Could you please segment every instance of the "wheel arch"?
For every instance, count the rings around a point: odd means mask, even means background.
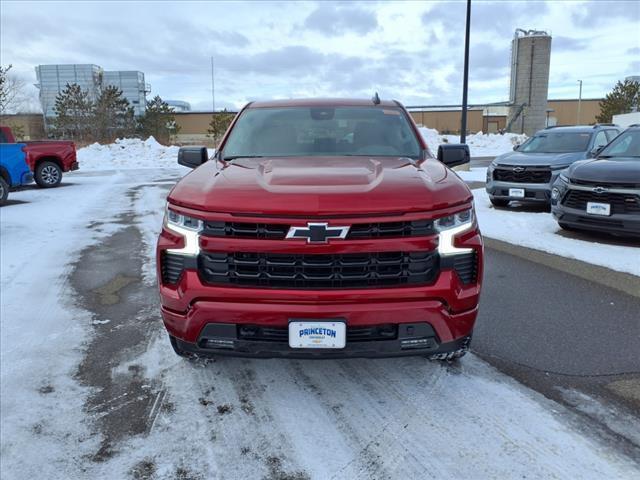
[[[12,184],[11,179],[11,177],[8,171],[5,167],[1,167],[0,165],[0,177],[1,177],[5,180],[7,184],[11,185]]]
[[[55,156],[44,156],[39,158],[38,157],[35,161],[34,168],[34,173],[37,168],[45,161],[49,161],[56,164],[61,170],[65,170],[64,169],[62,162],[60,158]]]

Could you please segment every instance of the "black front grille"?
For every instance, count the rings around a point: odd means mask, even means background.
[[[607,188],[630,189],[640,189],[640,183],[595,183],[592,181],[584,181],[571,178],[571,183],[576,185],[580,185],[594,187],[598,186]]]
[[[384,324],[384,325],[357,327],[347,327],[347,342],[353,342],[368,341],[391,340],[396,339],[398,334],[398,326],[393,324]],[[285,327],[265,327],[254,325],[237,325],[237,337],[242,340],[259,341],[288,342],[288,329]]]
[[[549,168],[527,167],[522,167],[525,169],[521,172],[517,172],[512,168],[496,168],[493,173],[493,180],[516,183],[548,183],[551,179],[551,172]]]
[[[162,282],[168,284],[176,284],[178,281],[185,267],[184,263],[185,257],[181,255],[169,253],[165,251],[161,256],[161,272]]]
[[[477,283],[478,265],[476,253],[475,251],[467,254],[457,255],[454,258],[454,264],[453,266],[463,284]]]
[[[587,203],[591,202],[606,203],[611,205],[611,214],[623,214],[640,213],[640,196],[631,194],[607,193],[598,194],[594,192],[579,190],[569,190],[563,199],[562,204],[567,207],[586,211]]]
[[[284,239],[289,229],[289,225],[281,224],[242,223],[240,222],[219,222],[209,221],[204,223],[203,235],[208,236],[221,236],[243,238],[266,239]]]
[[[198,267],[201,278],[205,283],[216,284],[227,284],[267,288],[318,289],[389,287],[408,285],[421,285],[433,283],[439,271],[438,253],[434,252],[393,252],[350,254],[293,254],[259,253],[218,253],[206,252],[199,255]]]
[[[433,222],[429,220],[418,220],[416,221],[392,222],[366,223],[362,224],[352,224],[346,239],[386,238],[420,236],[426,236],[435,234]],[[208,221],[204,223],[203,236],[262,239],[279,240],[284,239],[291,226],[287,224],[250,223],[238,222],[226,222]],[[334,225],[342,225],[337,220]]]
[[[419,221],[371,223],[363,224],[352,224],[346,239],[375,238],[420,236],[433,235],[435,232],[433,222],[428,220]]]

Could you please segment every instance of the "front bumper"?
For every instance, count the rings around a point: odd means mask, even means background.
[[[558,203],[552,206],[552,213],[556,221],[571,228],[628,236],[640,237],[640,214],[613,214],[609,216],[599,216],[586,213],[586,211],[567,207]]]
[[[227,328],[228,324],[208,324],[200,336],[197,342],[193,343],[174,338],[177,348],[183,352],[201,357],[221,355],[262,358],[288,358],[311,359],[344,358],[372,358],[423,355],[440,355],[467,349],[472,335],[465,336],[449,342],[441,343],[430,325],[425,323],[401,325],[396,338],[388,340],[360,341],[348,341],[344,349],[291,349],[286,341],[260,341],[239,339],[234,328]],[[419,337],[413,332],[419,332],[420,347],[411,342]],[[224,347],[216,346],[223,343]]]
[[[516,183],[504,182],[493,180],[486,182],[486,190],[489,196],[497,199],[523,202],[540,203],[549,204],[551,196],[551,187],[552,183]],[[508,190],[512,188],[525,189],[525,198],[510,196]]]
[[[426,286],[374,289],[332,290],[288,290],[223,287],[204,285],[196,271],[186,270],[176,286],[161,286],[161,314],[169,335],[196,347],[201,344],[203,333],[209,324],[248,325],[285,329],[291,319],[323,320],[340,318],[349,327],[427,323],[433,330],[435,343],[428,350],[438,354],[440,346],[470,335],[475,323],[480,290],[480,284],[464,285],[454,271],[442,271],[434,284]],[[379,341],[370,341],[357,346],[348,346],[346,356],[355,356],[358,352],[366,356],[373,356],[375,352],[382,354],[402,353],[395,343],[386,344]],[[292,354],[300,351],[268,343],[264,345],[239,343],[237,351],[249,354],[284,356],[286,351]],[[323,350],[321,354],[336,355],[336,353]],[[214,353],[232,353],[225,349]],[[414,349],[405,354],[418,354]]]

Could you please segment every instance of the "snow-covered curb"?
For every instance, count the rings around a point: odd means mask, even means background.
[[[476,211],[480,227],[484,236],[507,242],[516,245],[527,247],[601,266],[618,271],[640,276],[640,247],[616,245],[604,243],[596,236],[590,241],[565,237],[559,234],[562,230],[549,212],[535,212],[510,209],[495,209],[491,204],[484,188],[473,190]]]

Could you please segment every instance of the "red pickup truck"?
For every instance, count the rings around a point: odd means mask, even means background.
[[[183,356],[233,355],[263,357],[322,358],[423,355],[433,359],[454,360],[467,352],[478,310],[483,266],[483,245],[469,188],[449,167],[469,161],[467,145],[441,145],[434,159],[407,111],[399,102],[375,99],[371,100],[293,100],[249,103],[236,117],[210,160],[205,147],[182,147],[177,162],[196,169],[180,180],[169,194],[166,214],[156,250],[162,316],[174,351]]]
[[[44,188],[57,187],[60,183],[62,179],[62,173],[78,169],[79,165],[77,159],[75,145],[72,141],[27,141],[29,142],[19,142],[26,145],[23,149],[26,155],[26,162],[33,174],[36,182],[39,186]],[[10,127],[4,126],[0,126],[0,143],[17,143]]]

